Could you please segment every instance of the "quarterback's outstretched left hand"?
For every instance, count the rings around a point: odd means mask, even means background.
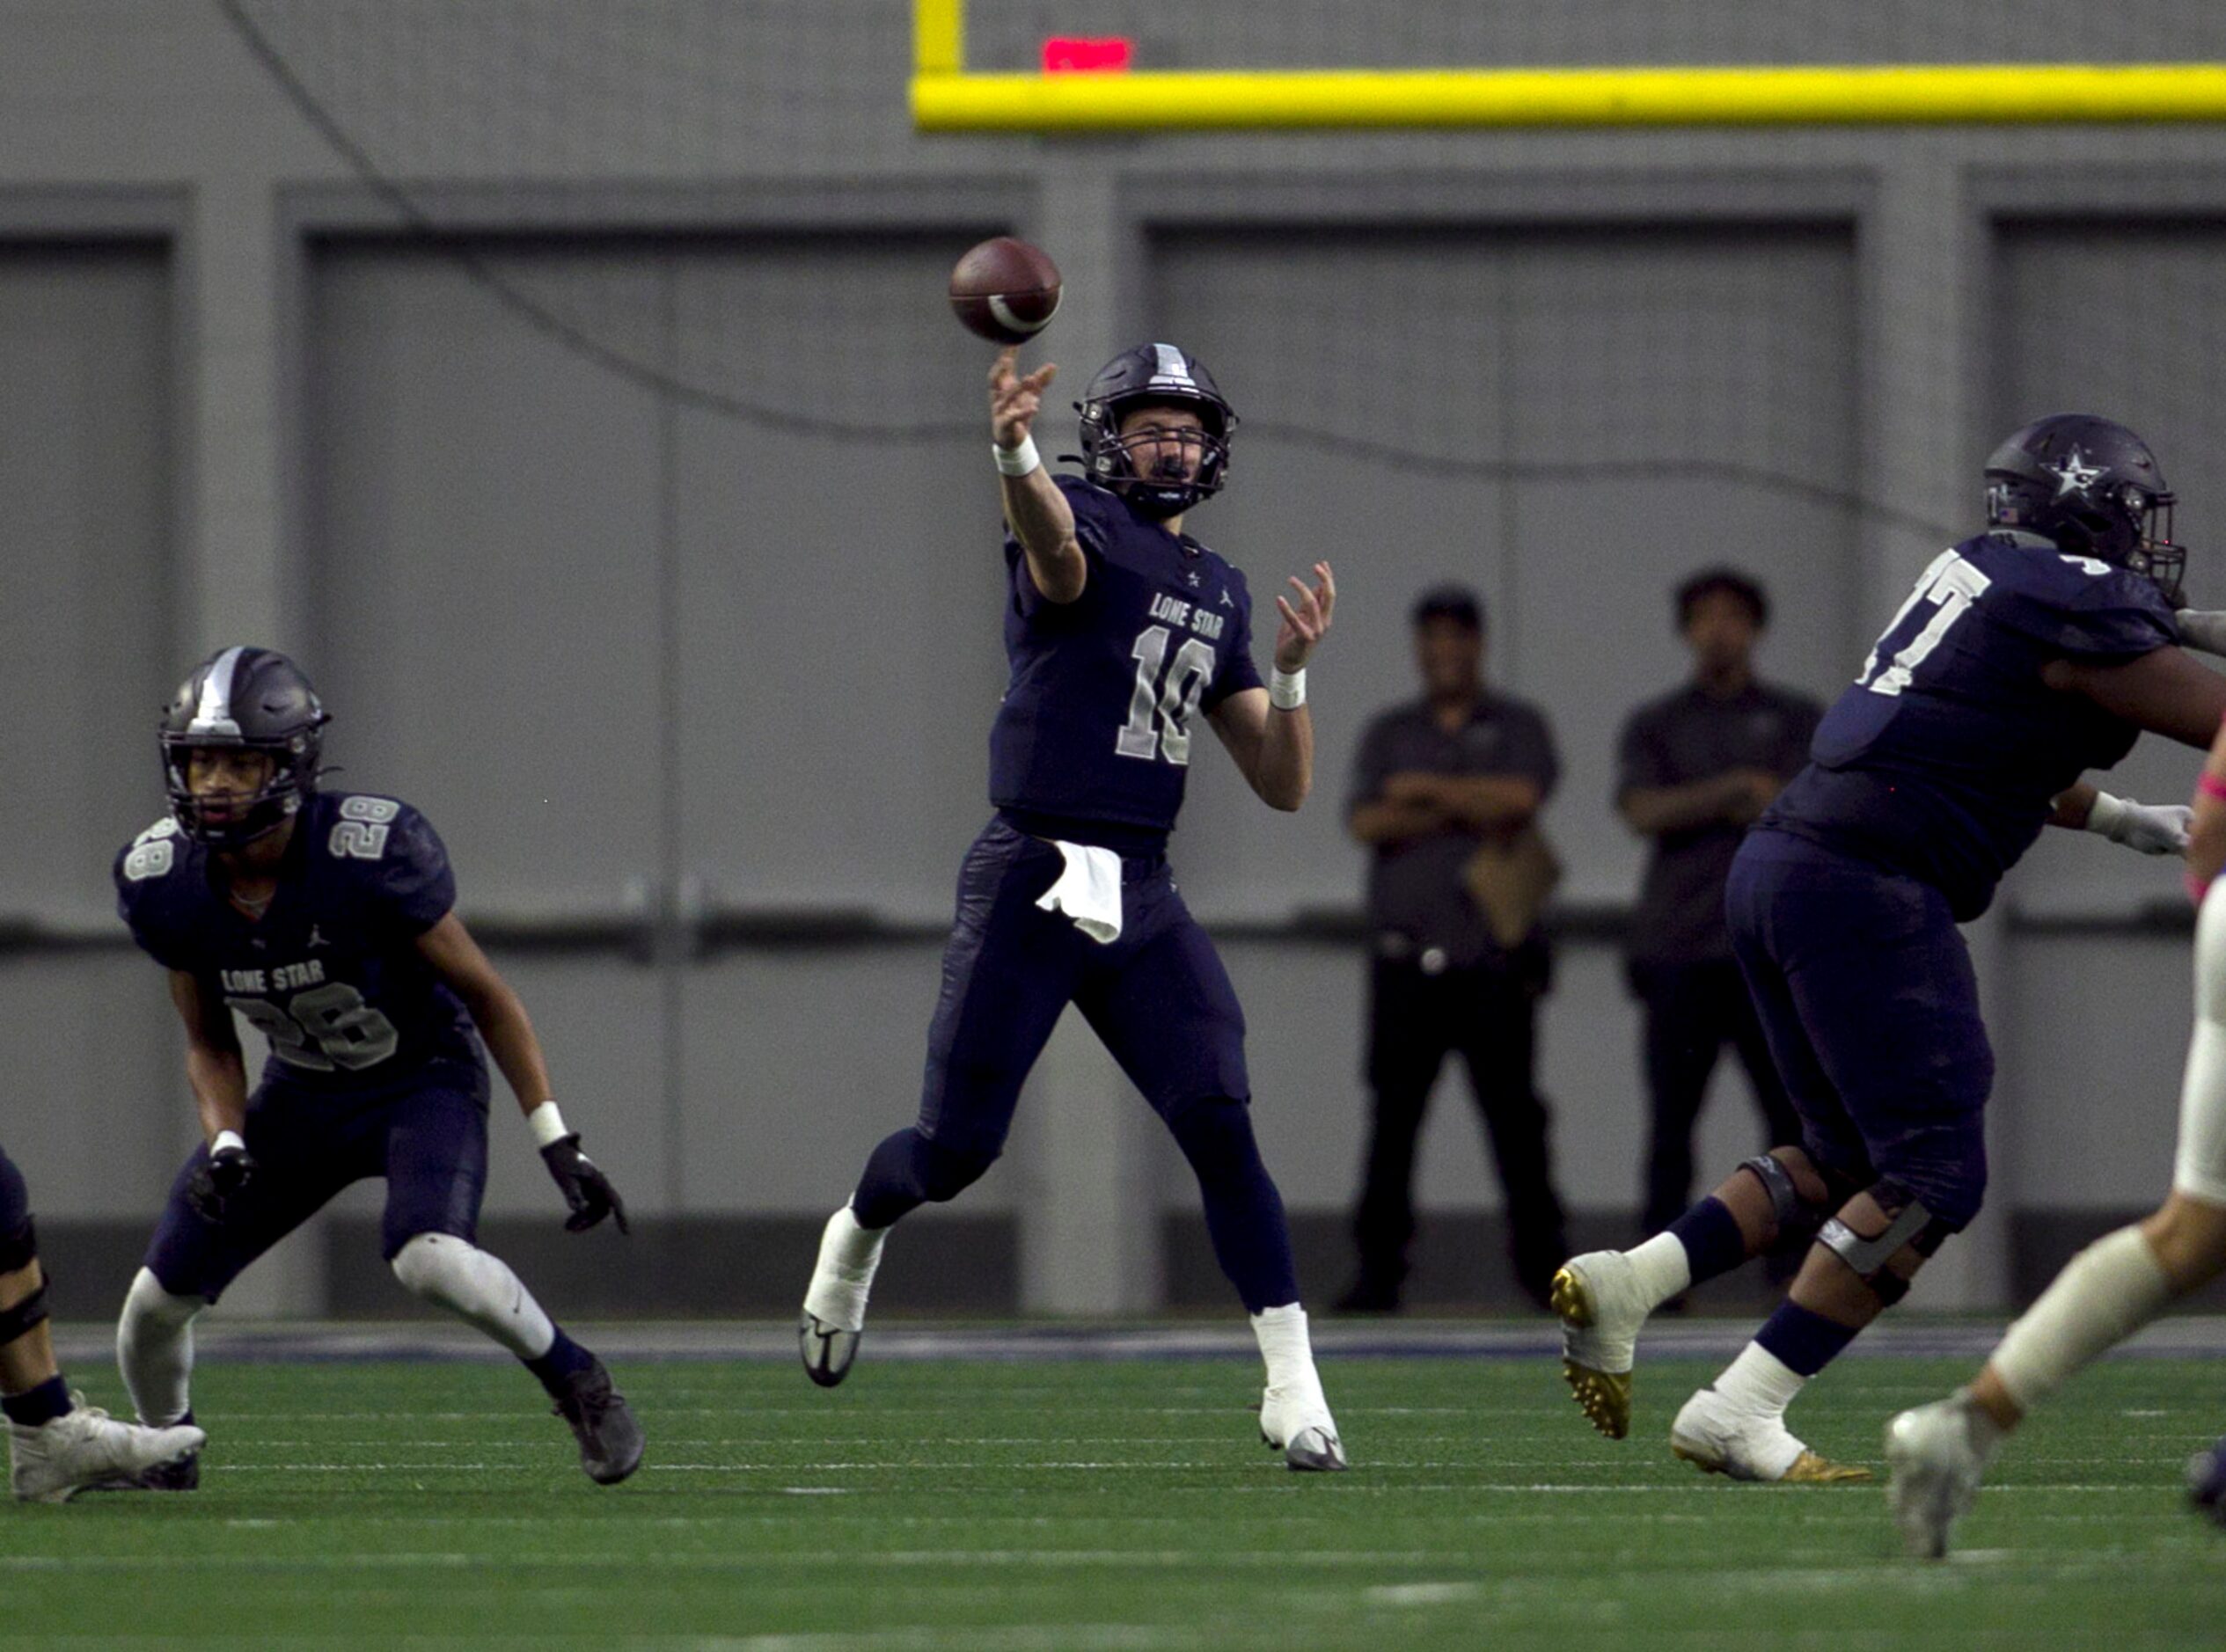
[[[1324,560],[1313,566],[1319,583],[1312,589],[1296,575],[1289,579],[1297,602],[1278,594],[1276,605],[1281,618],[1274,653],[1275,667],[1287,673],[1301,670],[1330,625],[1336,594],[1330,566]]]
[[[571,1212],[564,1226],[575,1233],[593,1227],[607,1216],[614,1217],[620,1233],[631,1233],[623,1202],[605,1173],[580,1150],[580,1134],[573,1131],[539,1150]]]

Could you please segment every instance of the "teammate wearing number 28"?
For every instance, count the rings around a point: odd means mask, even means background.
[[[172,811],[121,852],[115,871],[121,911],[140,947],[165,968],[187,1035],[187,1067],[206,1139],[182,1167],[119,1325],[119,1362],[142,1420],[163,1425],[190,1418],[191,1320],[253,1261],[351,1182],[373,1176],[386,1181],[382,1254],[406,1288],[477,1326],[527,1364],[575,1434],[586,1473],[603,1484],[624,1479],[641,1461],[643,1437],[601,1362],[557,1328],[507,1266],[472,1242],[487,1173],[488,1081],[482,1035],[522,1105],[579,1230],[625,1211],[614,1190],[556,1113],[539,1045],[524,1008],[454,914],[455,883],[443,844],[421,815],[397,800],[317,790],[326,711],[294,662],[267,649],[233,647],[195,667],[165,712],[159,737]],[[267,1038],[271,1057],[251,1095],[232,1018],[236,1011]],[[190,1489],[199,1472],[194,1460],[141,1477],[150,1489]]]
[[[1635,1337],[1648,1312],[1693,1282],[1724,1273],[1789,1233],[1815,1236],[1786,1299],[1725,1372],[1688,1400],[1671,1427],[1672,1449],[1704,1469],[1761,1480],[1869,1478],[1810,1453],[1783,1421],[1794,1395],[1907,1289],[1919,1268],[1978,1213],[1987,1175],[1981,1117],[1995,1071],[1971,962],[1957,926],[1987,909],[2000,878],[2048,825],[2090,830],[2151,855],[2185,849],[2189,811],[2111,798],[2080,777],[2121,761],[2144,729],[2207,748],[2226,709],[2226,681],[2183,653],[2176,613],[2184,552],[2171,541],[2171,494],[2148,446],[2126,428],[2088,414],[2054,414],[2012,433],[1987,462],[1988,530],[1945,551],[1930,565],[1815,734],[1808,763],[1739,848],[1725,894],[1734,947],[1775,1061],[1803,1124],[1803,1139],[1749,1160],[1698,1204],[1637,1250],[1577,1256],[1556,1279],[1568,1378],[1594,1425],[1617,1438],[1627,1429]]]
[[[1294,1469],[1343,1469],[1345,1458],[1313,1363],[1280,1196],[1260,1159],[1250,1120],[1241,1012],[1219,956],[1178,894],[1166,863],[1201,713],[1255,792],[1274,808],[1296,810],[1312,781],[1312,735],[1303,668],[1329,625],[1336,590],[1326,563],[1279,598],[1272,685],[1263,685],[1251,657],[1252,601],[1241,574],[1182,530],[1186,513],[1224,485],[1235,415],[1202,365],[1173,345],[1153,342],[1124,352],[1096,375],[1080,404],[1085,477],[1051,477],[1029,435],[1054,368],[1020,376],[1008,349],[990,374],[991,421],[1007,534],[1005,637],[1012,676],[990,738],[992,818],[963,861],[917,1122],[875,1148],[848,1204],[829,1221],[800,1327],[806,1370],[823,1386],[841,1381],[856,1350],[869,1285],[889,1226],[923,1202],[948,1200],[984,1173],[1001,1151],[1022,1083],[1066,1005],[1073,1003],[1167,1125],[1197,1174],[1215,1254],[1251,1314],[1268,1369],[1260,1429]]]

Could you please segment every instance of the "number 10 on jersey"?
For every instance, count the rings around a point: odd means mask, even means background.
[[[1190,727],[1214,669],[1214,647],[1201,639],[1190,638],[1167,661],[1172,632],[1166,625],[1153,625],[1140,633],[1131,653],[1138,665],[1129,717],[1117,738],[1117,752],[1123,757],[1150,760],[1160,755],[1175,765],[1187,765],[1191,739]]]

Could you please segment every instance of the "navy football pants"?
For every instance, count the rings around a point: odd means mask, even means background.
[[[1073,1004],[1172,1133],[1197,1175],[1216,1254],[1251,1311],[1298,1300],[1284,1210],[1258,1155],[1248,1117],[1243,1016],[1227,975],[1205,932],[1190,916],[1162,859],[1123,859],[1123,933],[1109,945],[1088,939],[1066,916],[1035,905],[1064,870],[1058,848],[996,819],[972,844],[960,873],[956,924],[944,956],[918,1121],[876,1147],[852,1202],[859,1223],[884,1228],[922,1202],[948,1200],[980,1176],[1002,1151],[1023,1083],[1068,1003]]]
[[[402,1085],[360,1093],[313,1092],[280,1081],[265,1081],[252,1097],[242,1136],[256,1172],[221,1225],[204,1221],[186,1198],[186,1187],[208,1152],[198,1147],[179,1172],[144,1262],[167,1293],[216,1301],[238,1275],[350,1183],[383,1176],[388,1187],[382,1224],[382,1256],[388,1261],[415,1234],[436,1232],[472,1243],[487,1179],[488,1080],[484,1065],[442,1063]]]
[[[1802,1144],[1814,1160],[1863,1185],[1882,1177],[1901,1186],[1939,1218],[1960,1228],[1978,1213],[1988,1174],[1981,1116],[1995,1070],[1967,949],[1942,893],[1931,886],[1774,830],[1752,831],[1738,851],[1726,888],[1726,909],[1734,946],[1774,1060],[1805,1129]]]
[[[1090,940],[1065,917],[1035,906],[1064,869],[1056,846],[994,820],[971,846],[961,870],[956,923],[942,963],[942,986],[933,1020],[918,1129],[946,1149],[994,1157],[1003,1146],[1023,1082],[1069,1002],[1074,1004],[1147,1101],[1166,1119],[1188,1102],[1216,1097],[1247,1100],[1243,1012],[1208,936],[1190,915],[1163,859],[1123,859],[1124,932],[1109,945]]]

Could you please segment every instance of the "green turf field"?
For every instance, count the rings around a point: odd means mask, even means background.
[[[243,1643],[336,1646],[970,1648],[2179,1648],[2219,1645],[2226,1627],[2226,1536],[2187,1511],[2180,1466],[2224,1425],[2215,1366],[2187,1360],[2122,1360],[2091,1371],[2021,1437],[1946,1565],[1901,1561],[1877,1488],[1760,1488],[1700,1477],[1659,1444],[1673,1407],[1718,1361],[1643,1365],[1637,1437],[1619,1446],[1591,1435],[1544,1360],[1338,1360],[1324,1369],[1355,1466],[1346,1476],[1295,1476],[1256,1442],[1250,1361],[862,1364],[845,1389],[818,1393],[791,1365],[701,1362],[619,1364],[652,1439],[646,1468],[624,1488],[598,1490],[578,1474],[568,1439],[516,1370],[480,1363],[204,1364],[195,1396],[213,1443],[197,1495],[87,1496],[67,1507],[0,1510],[0,1642],[43,1647]],[[1875,1465],[1882,1419],[1968,1374],[1970,1361],[1847,1360],[1804,1399],[1798,1417],[1818,1450]]]

